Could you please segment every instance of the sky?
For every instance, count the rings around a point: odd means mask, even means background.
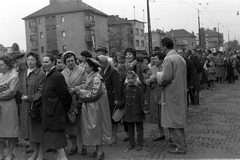
[[[219,32],[224,34],[224,38],[225,42],[228,41],[228,32],[229,34],[229,40],[236,40],[240,41],[240,15],[237,15],[237,11],[240,12],[240,0],[149,0],[151,23],[151,29],[153,30],[160,29],[166,31],[173,29],[184,29],[190,32],[198,33],[198,11],[199,9],[200,25],[202,27],[212,29],[219,26]],[[21,50],[26,50],[25,25],[22,18],[50,4],[50,0],[1,0],[0,19],[0,43],[5,47],[10,47],[14,43],[18,43]],[[118,15],[123,18],[134,19],[141,21],[147,22],[147,0],[82,0],[87,4],[109,15]],[[147,24],[145,27],[145,32],[147,32]]]

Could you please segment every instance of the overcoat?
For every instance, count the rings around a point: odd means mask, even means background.
[[[149,72],[145,78],[145,82],[150,90],[150,97],[149,95],[150,101],[147,103],[149,103],[150,109],[150,123],[161,124],[161,104],[162,86],[157,85],[157,81],[153,82],[150,82],[150,76],[152,75],[157,76],[157,72],[161,71],[161,69],[160,67],[156,67],[156,65],[154,65],[154,66],[150,68]]]
[[[0,76],[0,86],[6,85],[6,91],[5,89],[0,92],[0,136],[0,140],[6,138],[18,138],[19,134],[19,124],[18,113],[18,109],[15,98],[15,95],[17,91],[17,84],[19,79],[17,75],[14,72],[10,71]]]
[[[217,55],[215,59],[216,67],[216,77],[224,77],[225,75],[225,69],[224,58],[218,55],[218,57]]]
[[[70,110],[71,106],[72,98],[68,90],[67,85],[63,76],[60,72],[55,69],[57,68],[53,68],[47,75],[43,86],[42,95],[42,105],[43,109],[42,122],[44,132],[51,131],[51,132],[55,132],[63,130],[65,130],[67,121],[66,118],[67,112]]]
[[[62,73],[69,88],[73,88],[82,84],[85,79],[84,74],[85,76],[84,68],[80,66],[76,65],[72,71],[70,70],[66,67],[65,68],[61,73]],[[78,116],[76,122],[72,124],[68,124],[66,128],[66,133],[69,135],[77,135],[79,134],[80,116]],[[72,96],[72,102],[71,107],[78,115],[78,104],[76,100],[76,96],[74,93]]]
[[[86,83],[80,87],[83,89],[78,89],[77,94],[78,92],[79,99],[83,102],[82,106],[81,119],[81,131],[83,139],[83,141],[82,141],[84,145],[94,145],[107,144],[111,144],[112,127],[111,120],[111,115],[110,113],[107,92],[105,85],[102,78],[99,73],[95,72],[96,73],[92,72],[87,77]]]
[[[163,62],[162,67],[162,73],[161,77],[157,76],[159,83],[163,86],[162,103],[162,108],[161,121],[162,127],[171,128],[182,128],[186,127],[187,105],[187,69],[185,60],[175,51],[171,50],[166,56]]]
[[[109,66],[103,74],[103,78],[106,86],[108,98],[110,110],[111,116],[113,115],[114,107],[114,101],[117,100],[121,100],[120,89],[119,74],[117,70],[113,67],[110,64]]]
[[[126,86],[125,91],[124,89],[124,94],[123,103],[126,109],[124,117],[124,121],[127,122],[143,122],[144,118],[144,110],[146,110],[146,101],[144,96],[144,92],[141,86],[137,85],[129,85],[131,86]]]
[[[27,139],[31,142],[35,142],[42,143],[43,141],[43,133],[42,126],[41,122],[32,121],[30,117],[29,116],[29,112],[31,105],[32,102],[41,100],[42,96],[42,89],[45,78],[45,74],[42,70],[41,68],[35,68],[27,77],[27,69],[24,71],[22,85],[22,93],[23,95],[27,95],[30,99],[27,101],[23,101],[21,106],[20,109],[21,129],[21,133],[20,138],[23,139]],[[40,109],[42,112],[42,107]]]

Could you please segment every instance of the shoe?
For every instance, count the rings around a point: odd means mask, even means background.
[[[168,152],[172,154],[175,154],[186,155],[186,151],[185,150],[181,150],[177,148],[173,149],[169,149]]]
[[[133,145],[129,145],[131,146],[128,146],[127,150],[131,150],[135,148],[135,146]]]
[[[48,149],[44,152],[48,153],[51,152],[56,152],[56,150],[54,149]]]
[[[87,149],[86,148],[82,148],[81,155],[83,156],[87,154]],[[95,153],[95,152],[94,151],[94,153]]]
[[[104,151],[101,155],[97,155],[96,158],[96,160],[103,160],[105,156]]]
[[[89,156],[93,158],[97,157],[97,152],[95,150],[92,155]]]
[[[136,151],[141,151],[142,150],[142,146],[141,145],[137,145],[136,147]]]
[[[32,149],[28,149],[27,151],[26,149],[26,154],[29,154],[34,152],[34,150]]]
[[[78,146],[75,150],[71,149],[71,150],[68,154],[68,156],[73,156],[71,155],[77,154],[78,150]]]
[[[173,142],[170,142],[169,146],[175,148],[178,146]]]
[[[123,142],[128,142],[129,141],[129,137],[125,137],[123,140]]]
[[[158,137],[153,139],[153,141],[160,141],[165,140],[165,134],[164,136]]]

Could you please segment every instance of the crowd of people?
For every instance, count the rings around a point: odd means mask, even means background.
[[[119,123],[123,122],[125,134],[123,141],[128,143],[127,150],[141,151],[143,146],[144,129],[143,124],[147,114],[150,114],[150,122],[158,125],[160,135],[152,141],[161,141],[167,139],[164,132],[165,127],[169,132],[169,153],[176,154],[186,154],[185,129],[186,125],[187,109],[189,105],[199,105],[199,90],[204,89],[215,89],[215,81],[222,82],[227,79],[229,83],[234,83],[237,77],[239,56],[233,51],[215,54],[199,50],[174,50],[174,44],[171,38],[166,37],[161,42],[162,50],[149,55],[138,55],[134,48],[128,48],[123,52],[118,52],[114,58],[109,57],[107,49],[101,46],[96,49],[97,57],[93,58],[91,53],[85,50],[80,53],[81,61],[74,52],[69,51],[56,56],[47,53],[41,60],[37,53],[31,52],[25,54],[16,51],[10,56],[4,56],[0,57],[0,156],[0,160],[14,160],[13,149],[20,139],[29,142],[31,146],[28,150],[31,156],[28,160],[43,160],[44,152],[57,152],[57,160],[67,160],[67,157],[77,154],[79,149],[78,137],[81,143],[81,155],[85,156],[87,152],[87,146],[92,145],[96,146],[95,151],[90,156],[98,160],[102,160],[106,157],[103,148],[103,144],[115,144],[118,140],[117,132]],[[71,149],[67,154],[64,149],[67,145],[67,137],[71,140]],[[4,150],[8,146],[8,154],[4,156]],[[135,141],[135,125],[137,133],[137,138]],[[40,119],[35,118],[40,112]],[[121,118],[112,118],[118,116]]]

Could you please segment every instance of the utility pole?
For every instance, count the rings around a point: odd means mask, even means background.
[[[198,11],[198,23],[199,37],[199,47],[201,48],[202,47],[201,38],[201,33],[200,22],[199,9]]]
[[[218,24],[218,46],[217,50],[218,52],[220,48],[220,44],[219,33],[219,22]]]
[[[228,29],[228,51],[230,46],[229,43],[229,27]]]
[[[134,21],[135,19],[135,6],[133,6],[134,12]]]
[[[148,26],[148,37],[149,51],[149,55],[153,54],[152,53],[152,41],[151,26],[150,16],[149,5],[149,0],[147,0],[147,12]]]

